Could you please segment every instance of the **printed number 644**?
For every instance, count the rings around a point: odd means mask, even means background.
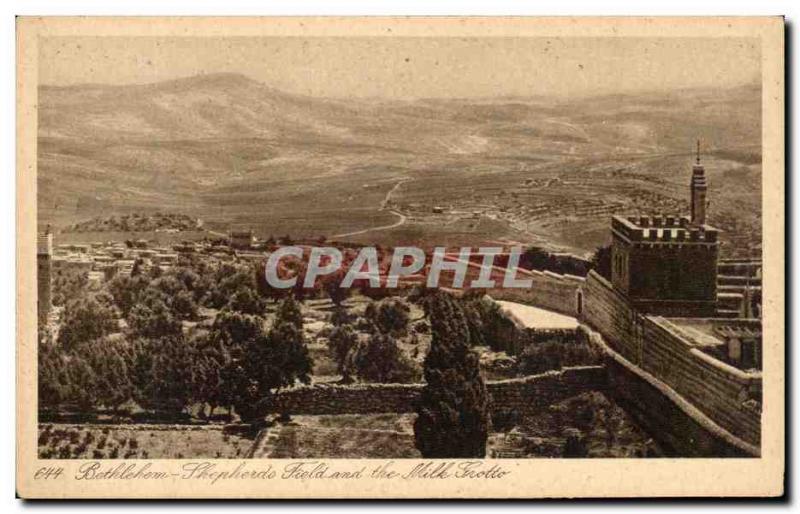
[[[49,466],[40,468],[35,472],[34,479],[36,480],[45,479],[43,480],[52,479],[57,479],[62,475],[63,471],[63,467],[57,466]]]

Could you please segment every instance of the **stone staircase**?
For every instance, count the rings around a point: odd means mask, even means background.
[[[761,260],[743,259],[722,259],[718,265],[717,288],[717,305],[716,316],[722,318],[737,318],[741,316],[743,310],[742,305],[746,294],[761,294],[761,274],[762,264]]]
[[[244,458],[269,458],[273,453],[280,437],[282,426],[279,424],[274,426],[265,428],[258,434],[252,445],[246,454]]]

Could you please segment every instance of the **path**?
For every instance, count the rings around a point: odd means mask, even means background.
[[[342,238],[360,235],[371,232],[387,230],[401,226],[407,221],[407,216],[395,210],[390,210],[391,213],[399,217],[399,219],[394,223],[345,233],[332,235],[330,239]],[[386,210],[392,196],[399,188],[402,184],[410,180],[409,178],[405,178],[398,181],[386,194],[380,205],[379,211],[383,211]]]
[[[387,230],[401,226],[407,221],[407,216],[395,210],[388,210],[400,219],[391,224],[368,228],[360,230],[330,236],[330,239],[350,237],[364,234],[370,232]],[[403,178],[398,181],[386,194],[380,205],[378,212],[386,210],[393,195],[399,188],[404,183],[410,180],[410,178]],[[209,233],[224,238],[229,236],[226,234],[209,229],[205,229]]]
[[[386,230],[394,228],[403,225],[408,217],[396,211],[392,210],[391,213],[399,217],[398,221],[392,224],[369,228],[357,231],[334,235],[329,238],[334,239],[342,238],[359,235],[370,232]]]

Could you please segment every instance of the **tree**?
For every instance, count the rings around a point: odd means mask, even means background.
[[[40,412],[56,412],[69,393],[63,372],[65,364],[60,352],[52,343],[44,340],[40,334],[40,340],[38,348],[38,408]],[[42,328],[39,333],[42,334]]]
[[[263,328],[264,321],[261,317],[228,310],[224,310],[217,315],[206,340],[200,344],[199,354],[207,358],[213,358],[219,363],[218,378],[221,382],[221,386],[205,398],[211,406],[215,404],[227,406],[230,416],[234,405],[241,405],[253,399],[250,395],[250,379],[247,375],[246,365],[249,357],[247,350],[251,348],[254,340],[263,340],[265,336]],[[207,362],[209,366],[214,366],[214,362]]]
[[[80,344],[100,339],[117,329],[117,324],[115,312],[105,304],[92,297],[84,297],[68,302],[64,309],[62,326],[59,332],[58,341],[66,351],[70,351]]]
[[[174,276],[183,286],[187,290],[192,293],[195,302],[199,302],[206,293],[210,285],[210,281],[206,277],[201,275],[190,266],[194,265],[199,268],[202,264],[185,261],[182,265],[177,266],[173,271]]]
[[[551,255],[542,248],[533,246],[527,249],[520,257],[520,267],[524,269],[545,270],[550,269],[552,272],[552,262]]]
[[[198,308],[193,295],[190,291],[183,289],[175,294],[171,299],[170,306],[173,314],[177,319],[186,320],[193,320],[198,318]]]
[[[130,276],[133,277],[138,277],[143,275],[143,261],[141,258],[137,258],[134,262],[134,263],[131,270]]]
[[[170,309],[175,318],[181,320],[192,320],[197,318],[198,310],[194,293],[187,287],[186,282],[198,281],[200,277],[193,277],[187,274],[182,274],[180,279],[175,274],[167,274],[153,281],[143,293],[139,301],[146,301],[152,296],[161,299]]]
[[[275,326],[270,330],[267,337],[269,350],[268,354],[272,359],[272,365],[278,367],[282,371],[277,377],[273,377],[270,381],[275,389],[293,385],[298,381],[302,383],[310,383],[310,377],[313,366],[313,361],[308,351],[307,344],[302,328],[286,320],[279,320]]]
[[[486,338],[486,328],[484,325],[487,312],[489,303],[494,304],[494,302],[484,302],[483,297],[473,290],[469,290],[462,299],[461,304],[468,326],[468,330],[470,337],[469,346],[483,346],[489,344]]]
[[[224,370],[228,360],[228,355],[225,349],[219,342],[205,335],[196,338],[193,344],[195,349],[193,368],[193,395],[196,400],[207,403],[209,410],[209,415],[213,415],[215,408],[222,405],[230,405],[229,396],[226,389],[227,385],[224,379]],[[201,414],[205,415],[204,409]]]
[[[127,353],[127,364],[132,390],[132,398],[143,408],[148,409],[151,405],[149,387],[153,380],[154,370],[153,371],[154,359],[154,341],[142,338],[132,341]]]
[[[365,310],[364,317],[372,323],[380,333],[400,337],[407,335],[410,317],[410,309],[408,305],[401,300],[388,299],[375,303],[370,303]]]
[[[372,334],[367,341],[358,345],[352,357],[353,366],[357,375],[362,381],[382,383],[406,383],[413,382],[419,378],[419,372],[415,365],[402,351],[391,336],[377,332]]]
[[[278,308],[276,311],[276,324],[278,321],[289,323],[302,330],[303,324],[303,316],[298,302],[291,296],[289,296],[280,303]]]
[[[124,347],[124,341],[116,340],[105,340],[100,344],[96,344],[86,348],[86,358],[94,373],[97,392],[97,402],[113,410],[116,414],[119,410],[120,406],[132,398],[132,386],[128,370],[128,363]]]
[[[203,299],[203,303],[207,306],[213,308],[221,308],[225,306],[233,295],[243,287],[251,288],[255,291],[257,287],[254,273],[251,267],[225,263],[213,275],[212,283]]]
[[[178,280],[175,276],[167,274],[167,275],[160,276],[150,283],[149,287],[161,292],[166,298],[170,298],[187,289],[183,282]]]
[[[278,308],[273,326],[268,333],[264,332],[264,319],[259,316],[226,309],[220,312],[206,337],[197,338],[193,358],[195,398],[208,403],[212,410],[217,405],[228,405],[230,413],[233,407],[244,422],[254,421],[276,390],[293,385],[298,381],[309,383],[313,361],[309,356],[302,325],[302,316],[296,302],[288,297]]]
[[[68,393],[67,397],[68,401],[74,403],[78,411],[83,414],[93,411],[97,404],[98,390],[97,378],[93,369],[86,359],[72,353],[66,362],[66,382],[68,385]]]
[[[182,334],[171,334],[167,336],[155,339],[140,339],[135,342],[135,350],[131,368],[135,399],[143,408],[172,417],[180,414],[189,404],[192,399],[193,383],[192,371],[193,357],[192,347]]]
[[[269,403],[275,391],[295,384],[298,380],[303,383],[309,383],[313,362],[309,356],[303,332],[293,324],[284,320],[278,320],[266,337],[259,337],[249,340],[244,349],[242,360],[236,363],[237,367],[241,372],[235,387],[234,406],[244,422],[251,422],[256,419],[262,410],[262,406]]]
[[[108,282],[108,290],[114,299],[115,304],[123,317],[127,317],[130,311],[138,301],[139,297],[147,287],[149,282],[146,278],[140,275],[133,275],[129,277],[120,274]]]
[[[228,308],[235,311],[241,312],[245,314],[259,315],[263,314],[265,307],[264,301],[259,296],[254,289],[247,287],[242,287],[233,294],[227,304]]]
[[[486,446],[490,425],[489,395],[480,372],[478,355],[470,350],[468,327],[463,311],[453,297],[438,290],[426,303],[426,310],[431,323],[432,335],[431,347],[425,360],[424,375],[427,383],[418,401],[417,416],[414,426],[416,446],[425,458],[484,458],[486,451]]]
[[[350,325],[338,325],[332,329],[328,339],[328,347],[334,362],[336,362],[338,371],[342,376],[342,383],[349,383],[352,381],[349,355],[358,344],[358,338],[357,334]]]
[[[266,337],[257,336],[249,339],[244,347],[243,358],[239,365],[245,379],[240,381],[235,389],[238,404],[234,404],[237,411],[244,420],[252,420],[256,418],[262,406],[270,400],[275,391],[293,385],[298,381],[309,384],[313,363],[309,354],[303,330],[303,319],[298,303],[291,296],[280,302],[273,325]]]
[[[172,311],[167,305],[162,293],[149,288],[144,295],[142,300],[131,309],[127,319],[129,329],[134,337],[156,339],[180,334],[182,330],[181,322],[176,319]]]
[[[157,411],[173,416],[180,414],[190,403],[192,399],[192,366],[193,362],[191,346],[182,334],[169,336],[161,339],[154,345],[153,374],[153,381],[149,387],[149,393],[150,405]]]
[[[263,335],[263,326],[264,320],[260,316],[248,315],[240,312],[228,310],[223,310],[216,317],[210,331],[209,337],[212,342],[217,342],[225,347],[230,348],[235,346],[242,347],[250,340]]]
[[[63,306],[70,300],[80,296],[83,291],[88,287],[88,271],[69,269],[58,269],[54,271],[52,282],[52,303],[56,306]]]

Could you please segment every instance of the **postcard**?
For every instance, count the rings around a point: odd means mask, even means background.
[[[20,17],[17,21],[17,494],[24,498],[447,498],[772,497],[783,495],[785,460],[785,318],[784,21],[781,17],[609,18],[354,18]]]

